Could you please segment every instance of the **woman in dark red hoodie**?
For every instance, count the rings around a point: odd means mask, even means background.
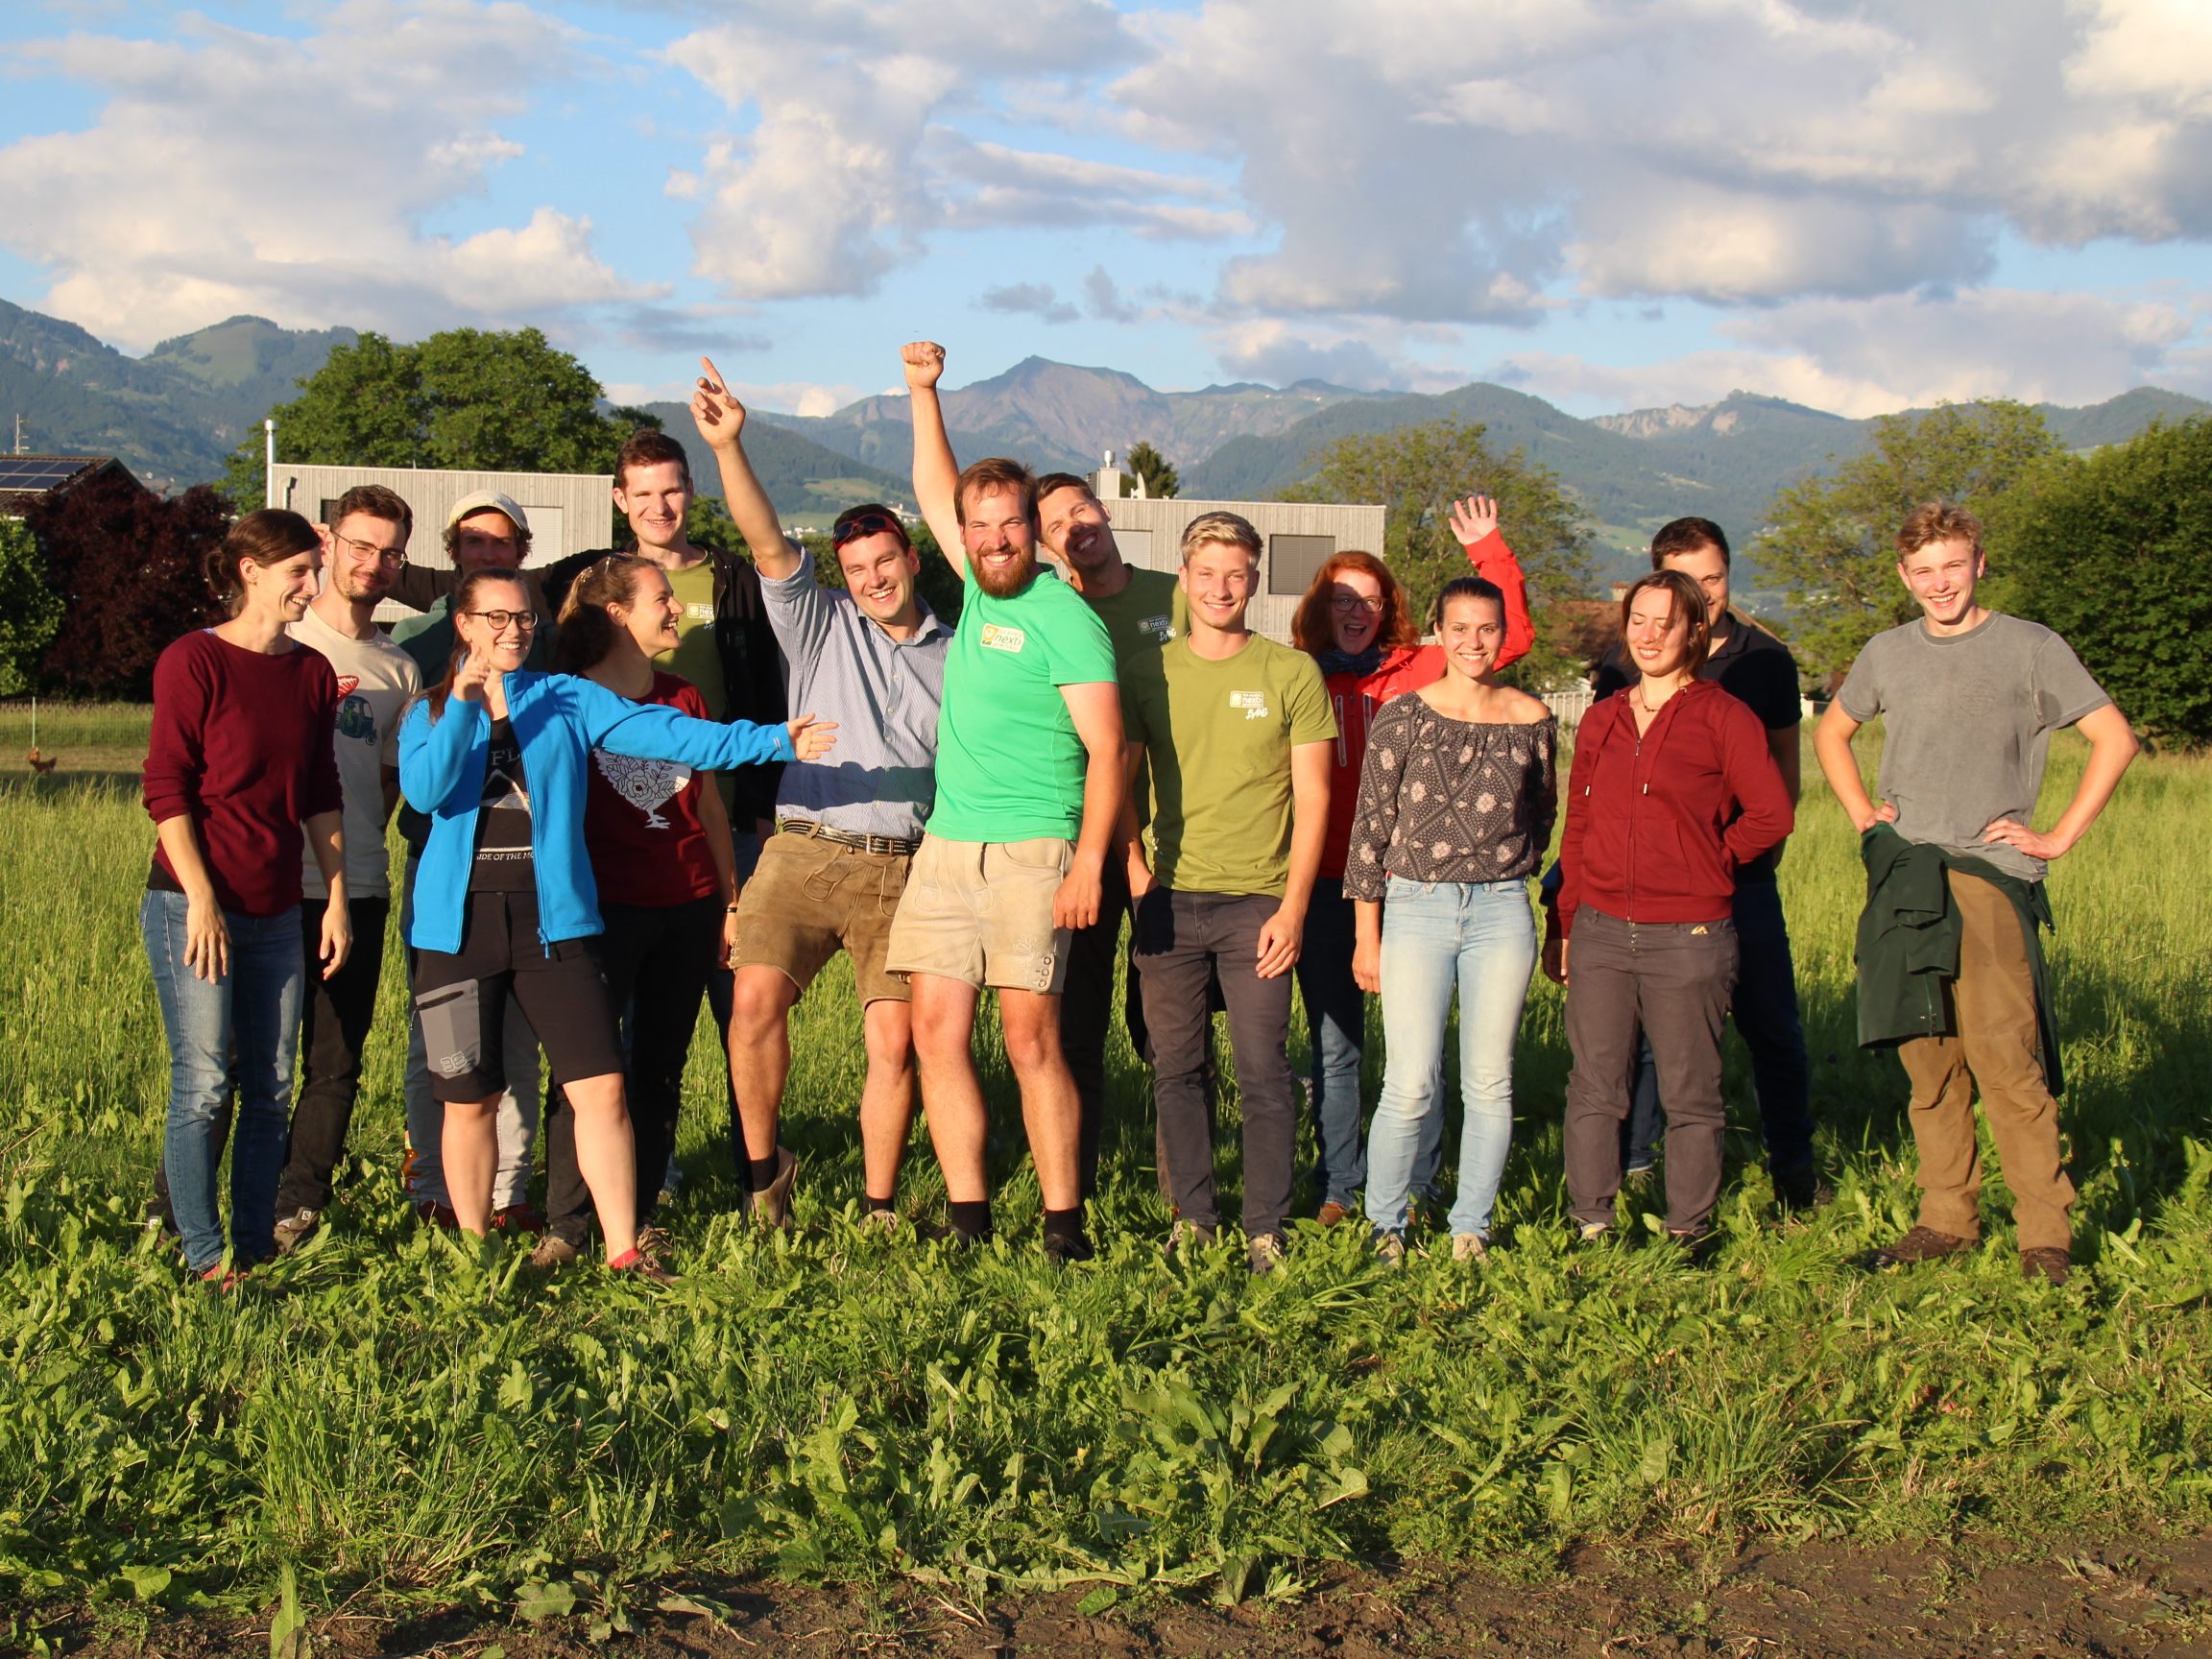
[[[1360,1097],[1366,1002],[1351,970],[1355,937],[1354,905],[1342,889],[1369,726],[1384,703],[1444,679],[1446,662],[1440,646],[1420,644],[1421,630],[1387,565],[1371,553],[1346,550],[1333,555],[1320,568],[1293,616],[1292,643],[1314,657],[1324,676],[1337,724],[1327,836],[1296,971],[1310,1033],[1321,1222],[1332,1226],[1352,1214],[1366,1178]],[[1533,639],[1523,571],[1498,528],[1498,504],[1490,497],[1473,495],[1453,504],[1449,523],[1478,576],[1495,585],[1503,596],[1504,637],[1495,666],[1501,670],[1526,655]],[[1433,1179],[1441,1153],[1438,1118],[1416,1158],[1414,1187],[1424,1190]]]
[[[1709,644],[1702,595],[1688,576],[1665,569],[1639,577],[1622,600],[1623,642],[1642,678],[1594,707],[1576,732],[1561,853],[1559,979],[1568,986],[1566,1023],[1574,1059],[1566,1104],[1565,1158],[1572,1214],[1587,1238],[1609,1231],[1621,1177],[1621,1136],[1641,1028],[1650,1041],[1669,1115],[1666,1159],[1669,1234],[1695,1249],[1703,1247],[1719,1192],[1724,1113],[1721,1092],[1721,1035],[1739,963],[1732,916],[1735,870],[1784,840],[1792,827],[1792,807],[1757,716],[1717,684],[1696,680]]]

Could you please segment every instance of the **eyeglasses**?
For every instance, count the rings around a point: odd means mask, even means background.
[[[381,547],[370,542],[339,534],[332,531],[332,540],[351,552],[355,557],[365,560],[373,559],[386,564],[404,565],[407,562],[407,553],[401,547]]]
[[[890,531],[904,537],[903,527],[889,514],[879,511],[865,511],[848,519],[842,517],[832,525],[831,544],[833,551],[861,537]]]
[[[511,623],[525,633],[534,630],[540,620],[537,613],[530,611],[485,610],[464,613],[484,621],[494,634],[503,633]]]
[[[1385,600],[1380,595],[1368,597],[1348,593],[1332,595],[1331,607],[1335,613],[1348,615],[1363,610],[1370,614],[1379,614],[1384,608]]]

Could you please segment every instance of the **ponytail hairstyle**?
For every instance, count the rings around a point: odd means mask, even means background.
[[[636,606],[637,583],[646,570],[658,567],[649,561],[633,555],[609,554],[587,568],[571,583],[559,613],[554,671],[580,675],[601,662],[616,646],[620,629],[607,612],[610,605]]]
[[[528,592],[518,572],[507,569],[480,569],[465,577],[453,590],[448,603],[448,619],[452,621],[455,637],[445,677],[425,694],[433,721],[443,717],[459,666],[468,654],[468,645],[460,630],[459,619],[463,613],[476,610],[479,596],[487,586],[499,585],[511,587],[523,595],[524,606],[528,605]]]
[[[244,515],[204,561],[204,572],[213,594],[232,618],[240,613],[245,600],[245,585],[240,566],[248,559],[264,569],[323,545],[317,528],[301,515],[290,510],[263,508]]]
[[[1502,589],[1487,579],[1472,575],[1463,575],[1453,579],[1444,584],[1431,607],[1429,617],[1430,632],[1440,634],[1445,609],[1453,600],[1469,599],[1486,601],[1497,606],[1502,627],[1504,619],[1504,602]]]

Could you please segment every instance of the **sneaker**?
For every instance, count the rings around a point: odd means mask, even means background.
[[[748,1213],[768,1226],[787,1230],[791,1224],[790,1200],[796,1170],[796,1156],[781,1144],[777,1148],[778,1171],[769,1188],[748,1191],[746,1206]]]
[[[1650,1184],[1656,1172],[1656,1162],[1643,1162],[1628,1166],[1623,1172],[1621,1186],[1623,1190],[1639,1190]]]
[[[2053,1286],[2062,1286],[2069,1276],[2071,1265],[2070,1251],[2057,1247],[2034,1247],[2020,1251],[2022,1275],[2030,1281],[2039,1279]]]
[[[639,1248],[634,1247],[622,1255],[609,1260],[606,1264],[611,1273],[633,1277],[655,1285],[670,1285],[676,1282],[677,1275]]]
[[[1349,1207],[1331,1199],[1321,1206],[1316,1216],[1319,1225],[1325,1228],[1334,1228],[1348,1219],[1351,1214]]]
[[[541,1234],[545,1230],[546,1218],[541,1211],[526,1201],[494,1209],[490,1218],[490,1225],[493,1229],[516,1233]]]
[[[1611,1222],[1575,1222],[1575,1242],[1584,1245],[1598,1244],[1608,1241],[1615,1232]]]
[[[1974,1240],[1942,1234],[1916,1224],[1892,1244],[1865,1251],[1855,1259],[1855,1264],[1868,1271],[1881,1271],[1955,1255],[1973,1248]]]
[[[1723,1234],[1708,1226],[1684,1230],[1669,1229],[1666,1239],[1681,1247],[1691,1266],[1704,1266],[1719,1250],[1724,1241]]]
[[[664,1261],[673,1251],[673,1241],[667,1230],[657,1225],[649,1224],[638,1227],[635,1246],[641,1255],[657,1264],[664,1264]]]
[[[290,1255],[312,1238],[319,1227],[319,1212],[310,1209],[301,1208],[276,1221],[273,1230],[276,1252],[279,1256]]]
[[[1808,1164],[1789,1169],[1769,1170],[1778,1207],[1785,1214],[1815,1211],[1832,1203],[1836,1195],[1833,1186],[1821,1178],[1815,1165]]]
[[[1095,1248],[1086,1235],[1079,1233],[1070,1236],[1046,1233],[1043,1238],[1043,1249],[1047,1262],[1054,1265],[1063,1265],[1072,1262],[1092,1261],[1095,1255]]]
[[[1286,1259],[1286,1248],[1282,1235],[1275,1233],[1264,1233],[1252,1237],[1248,1242],[1247,1257],[1249,1270],[1255,1276],[1267,1276],[1283,1265]]]
[[[581,1254],[577,1246],[557,1234],[545,1233],[540,1238],[529,1259],[530,1267],[541,1271],[552,1271],[570,1265],[578,1260]]]
[[[199,1282],[209,1293],[226,1294],[236,1291],[241,1286],[248,1269],[242,1265],[227,1265],[219,1262],[198,1275]]]
[[[1379,1262],[1385,1266],[1395,1268],[1403,1266],[1407,1252],[1404,1235],[1393,1231],[1383,1231],[1377,1234],[1374,1243],[1374,1252]]]
[[[1487,1259],[1487,1241],[1483,1235],[1473,1233],[1454,1234],[1452,1240],[1453,1260],[1456,1262],[1480,1262]]]
[[[1172,1262],[1193,1252],[1211,1247],[1217,1239],[1217,1230],[1214,1227],[1189,1222],[1179,1218],[1174,1223],[1163,1252],[1165,1259]]]
[[[905,1226],[902,1217],[896,1210],[871,1209],[864,1215],[860,1224],[863,1233],[887,1238],[899,1237]]]
[[[456,1212],[448,1203],[425,1199],[417,1202],[414,1207],[419,1218],[425,1222],[448,1231],[456,1230],[459,1225]]]

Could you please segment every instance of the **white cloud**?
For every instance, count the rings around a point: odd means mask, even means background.
[[[449,239],[421,232],[423,215],[482,189],[490,172],[523,153],[493,124],[522,109],[528,86],[569,72],[573,32],[521,6],[450,0],[408,9],[381,0],[349,0],[325,13],[322,32],[298,42],[182,15],[176,38],[158,41],[75,35],[20,48],[25,65],[100,89],[108,101],[88,130],[27,137],[0,151],[0,241],[56,274],[45,304],[109,338],[139,346],[243,311],[301,326],[345,323],[413,334],[451,324],[543,320],[569,307],[648,295],[597,257],[589,219],[541,205],[525,223]]]
[[[1386,325],[1357,332],[1265,317],[1230,324],[1216,329],[1208,340],[1216,361],[1231,379],[1255,380],[1284,387],[1309,378],[1363,391],[1397,390],[1441,391],[1464,383],[1467,376],[1454,368],[1439,368],[1408,355],[1401,349],[1402,330]]]
[[[1807,300],[1725,322],[1719,331],[1741,344],[1647,364],[1622,367],[1537,349],[1510,354],[1481,373],[1586,413],[1712,402],[1741,389],[1856,418],[1935,403],[1998,397],[2069,404],[2098,401],[2149,380],[2187,388],[2204,383],[2207,354],[2194,345],[2200,320],[2178,305],[2120,301],[2097,295],[1979,289],[1950,298],[1892,296],[1868,301]]]
[[[1059,300],[1052,285],[1038,283],[1022,283],[984,289],[978,302],[982,308],[1002,314],[1033,315],[1046,324],[1064,324],[1077,321],[1081,314],[1074,305]]]
[[[868,394],[851,384],[826,384],[800,380],[763,383],[733,379],[725,383],[749,410],[782,413],[810,418],[827,417]],[[695,387],[689,379],[661,381],[609,383],[605,389],[607,397],[615,404],[637,405],[658,401],[688,402]]]

